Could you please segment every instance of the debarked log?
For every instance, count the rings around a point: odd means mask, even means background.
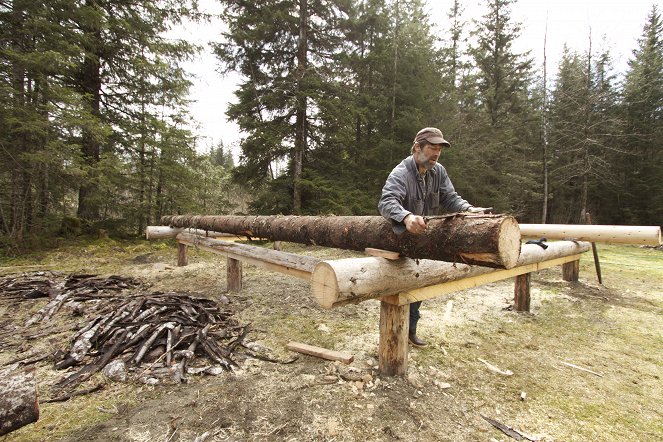
[[[373,257],[321,261],[315,268],[312,277],[312,293],[319,304],[325,308],[330,308],[380,297],[398,294],[421,288],[498,271],[487,267],[427,260],[400,259],[396,261]],[[575,255],[589,250],[590,244],[585,242],[560,241],[548,243],[548,248],[544,249],[534,244],[524,244],[515,269],[535,263],[547,261],[566,256]]]
[[[631,244],[657,246],[661,245],[661,230],[660,226],[638,226],[616,225],[580,225],[558,224],[520,224],[521,233],[523,238],[540,238],[544,237],[548,239],[569,239],[594,242]]]
[[[36,383],[32,372],[15,372],[7,370],[0,372],[0,436],[8,433],[26,425],[37,421],[39,417],[39,408]]]
[[[424,233],[416,235],[408,232],[398,235],[393,232],[391,223],[382,217],[376,216],[163,216],[160,223],[176,227],[188,227],[284,241],[361,251],[367,248],[374,248],[397,252],[404,256],[415,259],[429,259],[480,265],[498,268],[511,268],[516,264],[520,251],[520,233],[516,219],[505,215],[474,215],[458,214],[454,216],[434,217],[428,218],[428,227]]]
[[[220,238],[236,238],[236,235],[232,235],[228,233],[210,231],[206,230],[190,228],[179,228],[167,226],[147,226],[145,233],[147,240],[151,240],[173,238],[177,236],[178,234],[183,232],[198,235],[205,237]]]
[[[199,248],[263,268],[287,274],[304,279],[309,280],[313,270],[320,260],[316,258],[242,244],[233,243],[215,239],[202,237],[186,233],[179,233],[176,238],[179,243]]]

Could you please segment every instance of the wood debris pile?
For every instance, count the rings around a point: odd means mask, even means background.
[[[66,275],[49,272],[37,272],[16,277],[0,278],[0,298],[18,301],[49,296],[49,302],[26,321],[23,328],[8,329],[6,333],[26,337],[42,328],[53,330],[51,319],[64,305],[69,311],[87,318],[84,326],[76,326],[68,345],[54,354],[55,369],[72,371],[56,383],[56,387],[73,388],[101,370],[110,378],[122,381],[131,379],[153,384],[164,382],[186,382],[186,375],[198,373],[218,374],[238,366],[236,360],[249,356],[274,362],[280,362],[257,353],[242,343],[249,330],[248,325],[240,325],[230,310],[221,308],[215,301],[185,293],[171,292],[159,292],[147,293],[146,286],[139,280],[118,276],[103,277],[85,274]],[[237,348],[242,347],[242,355],[237,355]],[[63,330],[73,330],[70,325]]]
[[[59,293],[55,287],[56,283],[54,281],[56,274],[49,272],[33,272],[35,273],[24,274],[14,277],[10,277],[0,278],[0,293],[4,299],[33,299],[53,296],[54,297]]]
[[[230,311],[221,310],[215,301],[173,292],[157,293],[132,297],[115,306],[113,311],[97,316],[75,334],[68,349],[57,354],[56,368],[61,369],[82,365],[80,369],[56,383],[60,387],[70,387],[86,380],[112,362],[113,366],[120,373],[134,372],[136,379],[149,383],[157,383],[168,378],[176,383],[186,381],[185,374],[195,372],[194,364],[208,373],[217,374],[222,370],[231,370],[239,365],[231,358],[234,349],[241,343],[248,331],[248,326],[239,325]]]

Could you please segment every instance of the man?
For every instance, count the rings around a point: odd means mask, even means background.
[[[450,143],[444,139],[442,132],[438,128],[427,127],[417,132],[411,150],[411,155],[394,168],[386,180],[378,206],[381,215],[390,220],[395,233],[401,234],[407,231],[413,234],[422,234],[427,226],[423,216],[437,215],[442,210],[449,213],[458,212],[482,213],[491,209],[474,207],[457,194],[444,167],[437,162],[443,148],[450,147]],[[415,346],[422,347],[428,344],[416,336],[421,301],[410,304],[409,341]]]

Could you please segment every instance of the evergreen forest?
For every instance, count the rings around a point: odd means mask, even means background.
[[[224,13],[214,18],[199,11],[196,0],[0,0],[0,244],[4,254],[35,246],[46,238],[104,231],[116,236],[136,236],[167,214],[237,214],[376,215],[381,188],[390,170],[409,154],[415,132],[426,126],[439,127],[453,146],[440,156],[459,193],[471,203],[514,215],[522,223],[582,223],[588,211],[596,224],[662,225],[663,221],[663,24],[660,10],[653,4],[624,72],[616,72],[610,52],[588,33],[588,49],[582,53],[566,48],[558,65],[536,64],[533,52],[543,52],[544,42],[529,42],[530,52],[517,52],[513,45],[521,36],[521,25],[511,18],[517,0],[483,0],[485,15],[475,20],[464,19],[463,1],[454,1],[443,32],[432,24],[423,0],[220,0]],[[220,73],[234,72],[242,75],[226,117],[238,124],[243,134],[238,162],[223,143],[202,150],[188,112],[191,77],[182,66],[202,49],[169,33],[175,26],[207,20],[222,21],[213,49]]]

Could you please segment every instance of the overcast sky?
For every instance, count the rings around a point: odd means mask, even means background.
[[[520,52],[530,50],[540,69],[543,57],[543,43],[547,23],[547,54],[549,78],[553,78],[564,44],[574,50],[582,53],[588,49],[590,27],[592,35],[592,43],[595,50],[606,47],[610,50],[617,70],[624,71],[640,36],[647,17],[654,3],[658,6],[659,11],[663,11],[663,0],[519,0],[512,9],[512,18],[522,24],[522,35],[514,49]],[[225,120],[225,111],[229,102],[234,101],[233,90],[238,77],[234,75],[223,77],[217,72],[217,60],[208,48],[186,67],[195,77],[190,99],[194,100],[190,109],[193,117],[200,126],[193,131],[199,134],[198,151],[205,151],[222,140],[226,147],[235,145],[241,137],[238,126]],[[222,24],[215,20],[208,24],[194,24],[177,30],[177,35],[202,44],[217,40]],[[432,23],[438,25],[442,34],[445,30],[447,15],[453,0],[428,0]],[[485,12],[482,1],[476,2],[465,0],[464,18],[469,22],[473,19],[480,19]],[[200,0],[201,8],[207,12],[219,15],[220,9],[215,0]],[[237,161],[238,150],[235,146],[233,152]]]

